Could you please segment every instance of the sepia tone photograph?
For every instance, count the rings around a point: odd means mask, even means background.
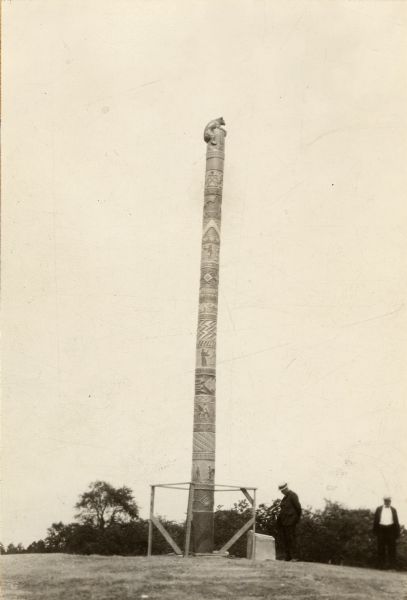
[[[261,600],[401,600],[407,597],[407,201],[407,1],[398,0],[2,0],[2,350],[0,586],[4,600]]]

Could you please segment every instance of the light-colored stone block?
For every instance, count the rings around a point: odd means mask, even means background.
[[[275,541],[274,537],[267,535],[255,533],[254,535],[252,531],[248,531],[247,552],[247,558],[248,558],[260,561],[267,560],[276,560]]]

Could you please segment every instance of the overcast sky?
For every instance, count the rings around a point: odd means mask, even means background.
[[[305,506],[323,507],[325,498],[356,507],[376,508],[384,493],[391,493],[402,522],[407,523],[406,361],[407,341],[406,301],[407,225],[406,43],[407,7],[406,2],[211,0],[16,0],[4,3],[3,95],[3,543],[27,543],[43,537],[53,521],[71,522],[77,497],[95,479],[131,487],[144,517],[148,515],[150,483],[188,481],[191,467],[194,375],[205,152],[203,129],[208,121],[222,114],[227,124],[219,299],[217,390],[217,482],[258,486],[258,501],[270,502],[279,495],[277,485],[286,479]],[[158,511],[170,518],[183,518],[187,496],[173,492],[159,495]],[[241,499],[237,497],[215,499],[223,504]]]

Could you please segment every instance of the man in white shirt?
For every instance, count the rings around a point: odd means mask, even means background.
[[[386,495],[383,499],[383,505],[378,507],[375,512],[374,518],[373,531],[377,537],[378,551],[378,558],[379,568],[385,568],[386,562],[386,551],[390,568],[395,568],[396,564],[396,541],[400,534],[400,528],[396,509],[391,506],[391,497]]]

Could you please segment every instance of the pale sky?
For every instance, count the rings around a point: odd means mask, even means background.
[[[227,129],[220,268],[217,387],[217,483],[258,486],[258,502],[270,502],[279,495],[277,485],[286,479],[305,506],[323,507],[325,498],[354,507],[376,508],[384,493],[391,493],[402,523],[407,523],[406,432],[407,268],[406,207],[407,6],[406,2],[213,0],[14,0],[3,3],[3,441],[3,543],[27,543],[43,537],[53,521],[71,522],[78,495],[97,479],[131,487],[144,517],[148,515],[150,483],[188,481],[191,467],[194,376],[205,153],[202,131],[209,120],[223,115]],[[158,512],[181,519],[186,510],[186,493],[159,494]],[[216,502],[239,501],[239,495]]]

